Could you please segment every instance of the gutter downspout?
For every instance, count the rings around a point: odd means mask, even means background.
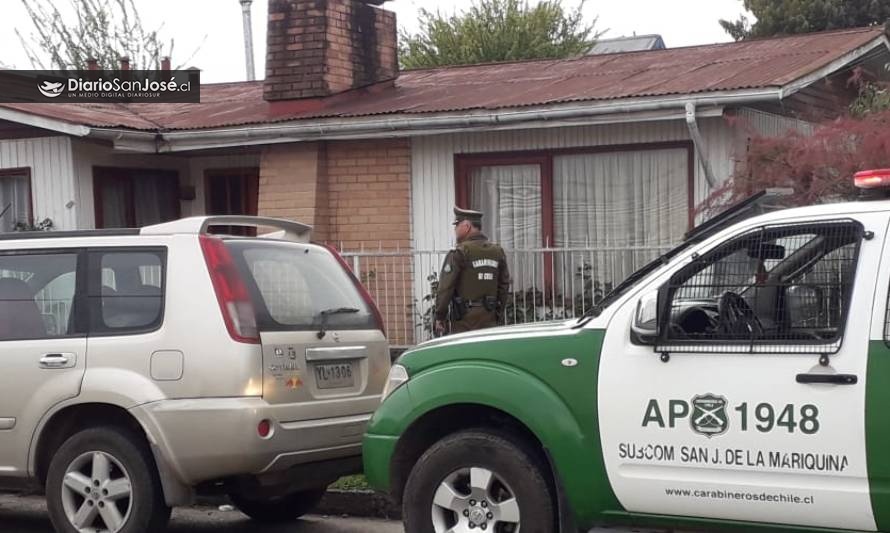
[[[709,160],[705,155],[705,145],[698,126],[696,114],[696,107],[695,103],[690,101],[686,103],[685,107],[686,111],[686,121],[698,160],[703,167],[706,180],[710,189],[717,188],[717,181],[715,177]]]

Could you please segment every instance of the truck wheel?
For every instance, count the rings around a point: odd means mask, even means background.
[[[448,436],[431,447],[413,467],[404,490],[403,511],[406,531],[414,533],[444,533],[454,531],[478,531],[482,533],[510,533],[523,532],[554,533],[556,522],[552,495],[544,471],[538,461],[522,447],[502,436],[482,430],[471,430]]]
[[[165,503],[159,478],[150,453],[139,437],[124,429],[103,427],[84,430],[71,436],[56,452],[49,466],[46,485],[46,497],[49,514],[56,531],[68,533],[95,531],[106,531],[110,533],[147,533],[165,530],[171,510]]]
[[[238,493],[231,493],[229,496],[234,505],[243,513],[259,523],[280,523],[293,521],[315,509],[326,493],[326,487],[295,492],[279,497],[258,499]]]

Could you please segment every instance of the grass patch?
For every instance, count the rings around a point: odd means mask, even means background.
[[[329,489],[340,490],[345,490],[349,491],[354,490],[370,490],[371,488],[363,475],[345,476],[330,486]]]

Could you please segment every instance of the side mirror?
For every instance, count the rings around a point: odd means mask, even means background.
[[[818,325],[824,306],[824,298],[822,288],[810,285],[792,285],[787,288],[785,292],[786,317],[789,324],[799,327],[804,326],[814,327]]]
[[[658,336],[658,292],[654,291],[642,297],[638,302],[631,329],[633,335],[636,341],[642,344],[653,344]]]

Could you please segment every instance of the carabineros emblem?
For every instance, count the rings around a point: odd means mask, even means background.
[[[724,434],[728,430],[729,424],[728,416],[726,411],[727,403],[726,398],[712,394],[697,396],[692,399],[692,415],[690,418],[691,427],[695,432],[710,438]]]

